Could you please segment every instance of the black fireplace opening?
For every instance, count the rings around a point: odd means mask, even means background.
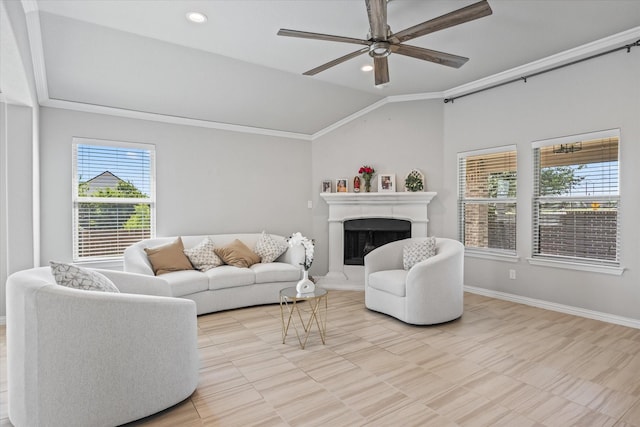
[[[382,218],[364,218],[344,221],[344,265],[364,265],[364,256],[376,248],[390,242],[411,237],[411,222],[406,220]]]

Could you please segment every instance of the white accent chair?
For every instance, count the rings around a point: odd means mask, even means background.
[[[456,240],[441,238],[436,238],[436,255],[416,264],[407,271],[403,267],[403,250],[404,246],[420,238],[410,238],[389,243],[377,248],[365,256],[365,305],[368,309],[387,314],[409,324],[426,325],[442,323],[459,318],[463,312],[463,288],[464,246]]]
[[[145,276],[114,271],[98,270],[113,281],[122,293],[108,293],[67,288],[56,284],[49,267],[42,267],[14,273],[7,279],[7,356],[8,410],[10,421],[17,427],[58,426],[115,426],[146,417],[176,404],[189,397],[197,386],[199,365],[196,306],[193,301],[175,298],[125,293],[140,290],[149,291]]]

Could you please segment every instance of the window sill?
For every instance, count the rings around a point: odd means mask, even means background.
[[[532,258],[527,258],[527,261],[532,265],[566,269],[588,272],[621,276],[625,269],[622,267],[616,267],[600,265],[579,263],[575,262],[559,261],[546,259]]]
[[[476,251],[472,249],[465,249],[465,257],[478,258],[482,259],[486,259],[498,261],[503,261],[515,263],[519,261],[520,257],[516,255],[500,254],[501,253],[490,252]]]

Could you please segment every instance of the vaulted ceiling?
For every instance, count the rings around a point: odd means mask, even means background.
[[[578,48],[617,35],[615,42],[633,42],[640,38],[640,0],[488,0],[494,14],[411,40],[412,45],[469,57],[469,62],[457,69],[394,54],[389,57],[390,83],[381,88],[374,87],[373,74],[360,68],[373,60],[365,54],[310,77],[301,73],[358,49],[357,45],[276,36],[279,29],[284,28],[367,39],[368,23],[364,0],[207,0],[24,0],[30,37],[40,37],[31,43],[36,65],[39,56],[44,59],[42,73],[47,85],[41,84],[39,95],[43,104],[81,108],[110,108],[202,123],[214,123],[311,136],[360,111],[387,99],[438,98],[450,93],[461,93],[474,82],[497,81],[505,72],[534,64],[548,66],[543,59],[574,52]],[[471,4],[477,0],[393,0],[388,2],[388,20],[392,33]],[[190,11],[202,12],[209,18],[205,24],[193,24],[184,17]]]

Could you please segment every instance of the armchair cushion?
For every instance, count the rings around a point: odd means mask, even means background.
[[[435,237],[427,237],[426,239],[413,241],[403,247],[403,266],[405,270],[411,269],[414,265],[435,255],[436,251],[436,242]]]
[[[406,293],[406,279],[408,272],[405,270],[387,270],[385,271],[380,271],[373,273],[369,276],[369,285],[371,288],[386,292],[401,297],[405,297]]]
[[[118,289],[110,279],[100,273],[75,266],[51,261],[50,266],[56,283],[59,285],[77,289],[90,290],[94,291],[120,293]]]

